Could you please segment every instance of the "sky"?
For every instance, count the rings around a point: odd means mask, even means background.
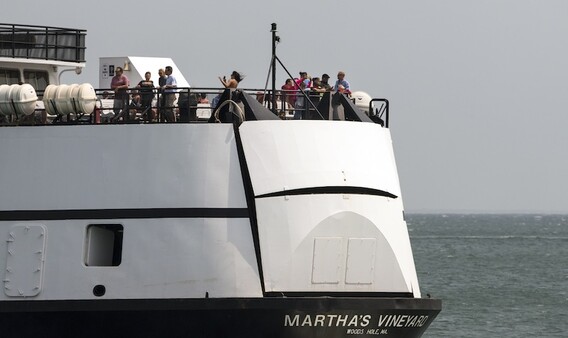
[[[99,57],[120,56],[171,57],[193,87],[218,87],[218,76],[237,70],[247,75],[240,87],[265,88],[271,55],[271,23],[277,23],[280,40],[276,53],[294,77],[302,70],[315,77],[327,72],[333,77],[342,69],[353,90],[365,91],[373,97],[389,99],[390,105],[390,126],[406,212],[481,213],[568,213],[568,66],[568,1],[562,0],[362,0],[338,1],[334,0],[288,1],[247,0],[237,1],[218,0],[201,2],[185,1],[93,1],[50,0],[32,4],[23,1],[1,0],[0,22],[87,29],[87,65],[82,74],[64,73],[62,83],[88,82],[98,84]],[[284,84],[285,72],[278,68],[277,86]]]

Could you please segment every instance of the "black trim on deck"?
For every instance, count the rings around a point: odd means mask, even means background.
[[[257,265],[262,292],[265,293],[265,287],[261,253],[258,226],[258,221],[256,215],[256,208],[254,191],[246,159],[238,125],[233,123],[235,140],[240,167],[247,204],[250,211],[250,218],[251,230],[254,248],[257,261]]]
[[[257,198],[276,197],[297,195],[320,194],[352,194],[373,195],[387,197],[395,199],[395,198],[399,197],[388,192],[381,190],[361,187],[345,186],[327,186],[323,187],[316,187],[304,188],[280,191],[256,196]]]
[[[61,210],[24,210],[0,211],[0,221],[23,221],[52,220],[104,219],[143,219],[166,218],[250,218],[249,211],[247,208],[146,208],[142,209],[83,209]]]
[[[345,298],[400,298],[411,299],[414,297],[412,293],[408,292],[369,292],[341,291],[339,292],[266,292],[264,297],[272,297],[276,298],[287,297],[293,298],[318,297]]]

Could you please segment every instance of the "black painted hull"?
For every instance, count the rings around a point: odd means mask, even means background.
[[[229,337],[233,338],[270,337],[309,337],[313,338],[366,337],[374,336],[403,338],[420,337],[441,309],[441,301],[433,299],[391,298],[290,297],[286,298],[206,299],[140,300],[43,301],[20,301],[0,302],[0,323],[3,338],[46,337],[68,337],[79,338],[102,337]]]

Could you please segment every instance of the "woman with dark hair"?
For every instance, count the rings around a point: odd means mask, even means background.
[[[151,121],[151,113],[152,103],[154,96],[154,84],[151,78],[151,74],[148,70],[145,74],[145,79],[140,81],[137,86],[140,90],[141,98],[140,107],[142,110],[142,114],[146,116],[146,121]]]
[[[222,78],[220,76],[219,79],[224,86],[226,88],[233,89],[237,88],[238,84],[242,81],[243,77],[239,72],[235,71],[233,71],[230,76],[230,78],[228,81],[224,75]],[[218,94],[212,101],[212,107],[216,107],[218,104],[222,94]]]
[[[230,78],[227,82],[225,75],[223,78],[219,77],[219,79],[226,89],[227,88],[237,88],[238,84],[238,83],[242,81],[242,77],[241,74],[236,71],[233,71],[230,76]]]

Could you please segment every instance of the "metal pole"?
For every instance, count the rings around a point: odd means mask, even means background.
[[[279,39],[276,34],[277,30],[277,26],[276,22],[271,24],[272,40],[272,66],[271,64],[272,72],[272,95],[271,99],[272,105],[272,112],[277,115],[276,100],[276,48],[276,44]]]

